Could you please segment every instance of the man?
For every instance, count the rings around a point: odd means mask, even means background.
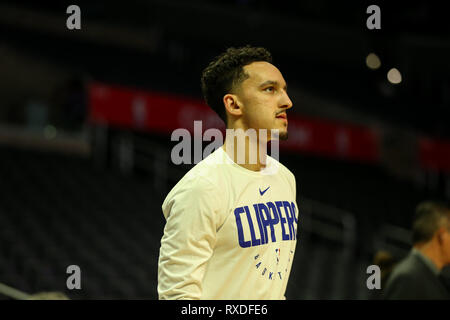
[[[413,248],[409,255],[396,266],[390,276],[383,294],[385,299],[413,299],[417,300],[434,299],[450,299],[450,294],[444,284],[444,280],[441,274],[441,270],[450,263],[450,208],[443,204],[432,202],[425,202],[418,205],[414,219],[413,226]]]
[[[287,119],[286,110],[293,106],[287,94],[285,81],[281,73],[271,62],[271,54],[263,48],[248,47],[231,48],[211,62],[202,75],[202,89],[206,102],[227,123],[227,134],[224,144],[190,170],[168,194],[162,206],[166,222],[160,250],[158,274],[158,293],[160,299],[283,299],[293,259],[296,243],[298,209],[296,203],[296,187],[294,175],[276,160],[266,154],[266,143],[275,136],[287,140]],[[228,132],[247,131],[252,130],[258,133],[252,138],[247,136],[244,141]],[[258,150],[258,158],[251,157],[254,149]],[[270,131],[277,131],[278,135],[267,134]]]

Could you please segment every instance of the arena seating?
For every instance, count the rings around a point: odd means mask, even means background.
[[[107,298],[156,298],[157,260],[164,221],[160,209],[160,204],[152,197],[153,189],[146,181],[122,176],[93,167],[88,160],[52,154],[4,148],[0,151],[2,162],[0,177],[0,262],[0,282],[27,292],[54,290],[65,292],[70,298],[102,299]],[[82,290],[66,290],[67,267],[72,264],[80,266],[82,274]]]

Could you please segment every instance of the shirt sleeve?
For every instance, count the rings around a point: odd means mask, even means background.
[[[211,183],[202,177],[185,180],[180,186],[176,186],[174,192],[170,193],[163,205],[163,211],[166,217],[166,223],[161,243],[158,270],[158,291],[159,299],[200,299],[202,295],[202,284],[207,262],[211,257],[216,240],[216,233],[218,225],[218,216],[220,209],[220,198],[216,189]]]

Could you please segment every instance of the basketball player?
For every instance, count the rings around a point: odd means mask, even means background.
[[[162,208],[166,223],[161,243],[158,271],[158,293],[160,299],[285,299],[285,292],[295,251],[298,213],[295,177],[288,169],[266,153],[265,144],[274,136],[263,133],[277,130],[279,139],[287,139],[287,110],[293,106],[288,96],[286,83],[280,71],[272,64],[271,55],[266,49],[247,46],[242,48],[230,48],[211,62],[202,75],[202,89],[206,102],[225,122],[228,129],[247,131],[253,129],[258,133],[256,139],[245,139],[245,143],[235,143],[235,137],[227,135],[224,145],[216,150],[190,170],[169,193],[163,203]],[[251,151],[256,143],[259,154],[255,161],[251,161]],[[243,161],[238,161],[241,154]]]

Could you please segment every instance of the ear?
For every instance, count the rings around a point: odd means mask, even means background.
[[[226,109],[228,113],[234,116],[238,116],[242,115],[242,108],[240,103],[236,95],[232,94],[226,94],[223,98],[223,102]]]
[[[445,242],[446,231],[445,227],[440,227],[437,231],[437,237],[439,244],[441,244]]]

